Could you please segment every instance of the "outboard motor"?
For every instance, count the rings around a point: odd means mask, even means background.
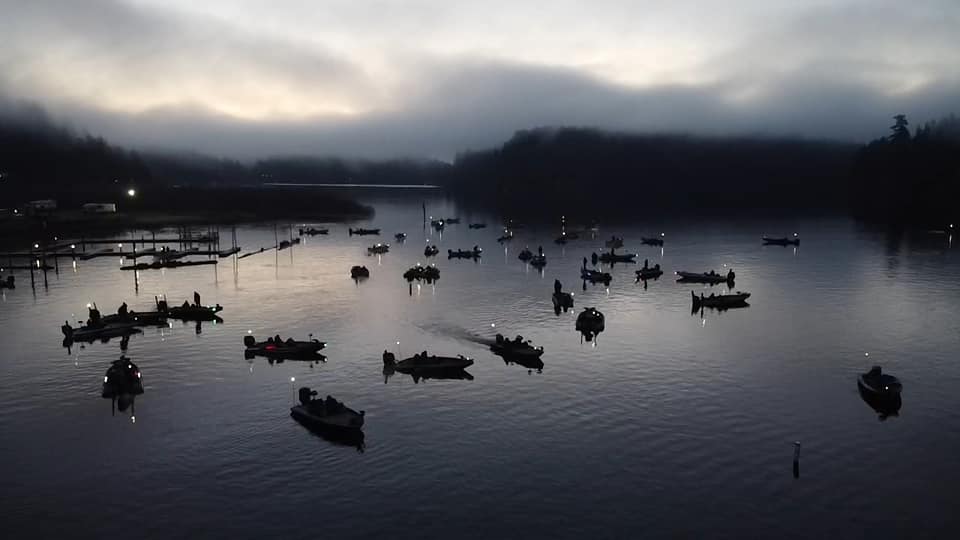
[[[243,342],[246,347],[253,347],[256,345],[256,341],[254,337],[251,335],[247,335],[243,337]]]
[[[70,339],[72,336],[74,330],[67,320],[66,322],[65,320],[65,324],[61,326],[62,333],[63,333],[66,338]]]
[[[168,310],[168,305],[167,300],[163,299],[165,300],[159,300],[157,303],[157,308],[159,312],[167,312]]]

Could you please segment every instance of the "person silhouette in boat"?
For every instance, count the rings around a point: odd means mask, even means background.
[[[284,343],[278,333],[277,335],[274,336],[274,343],[279,346],[280,345]]]
[[[200,302],[200,296],[198,292],[194,291],[193,295],[194,301],[194,305],[198,307],[201,305]]]
[[[733,270],[731,269],[730,269],[727,274],[727,278],[729,281],[733,281],[735,277],[735,274]]]
[[[595,267],[598,261],[598,256],[594,251],[591,256],[591,262]]]
[[[118,309],[117,314],[121,317],[126,317],[128,314],[128,305],[124,302],[123,302]]]
[[[585,257],[583,257],[582,263],[584,271],[587,267],[587,258]]]
[[[554,286],[555,294],[559,296],[562,290],[562,286],[561,282],[557,279],[555,279]]]
[[[98,309],[94,303],[93,307],[89,308],[88,309],[89,318],[87,322],[88,326],[96,327],[101,326],[102,322],[101,319],[101,315]]]
[[[649,259],[644,259],[643,271],[649,269],[648,260]]]
[[[543,255],[543,250],[542,246],[538,246],[538,254],[541,258]]]

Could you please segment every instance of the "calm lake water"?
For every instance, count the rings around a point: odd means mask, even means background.
[[[0,295],[0,474],[4,529],[33,537],[408,538],[957,538],[955,484],[960,478],[959,258],[943,236],[884,234],[843,219],[698,223],[668,222],[601,227],[598,237],[555,246],[556,229],[522,229],[508,246],[497,245],[498,219],[466,213],[443,201],[429,203],[429,214],[463,218],[440,234],[422,228],[420,203],[379,201],[369,226],[380,227],[392,251],[379,258],[365,255],[374,237],[348,237],[346,224],[289,249],[203,267],[121,273],[117,257],[65,264],[34,289],[21,270],[17,288]],[[150,309],[157,294],[179,304],[197,290],[205,303],[223,304],[223,323],[150,329],[130,340],[127,354],[142,369],[146,392],[136,400],[135,421],[99,396],[104,371],[121,353],[119,340],[66,350],[61,344],[60,324],[84,317],[88,301],[111,313],[124,300],[134,309]],[[314,436],[288,416],[294,386],[307,385],[366,412],[364,452]],[[612,234],[626,236],[626,249],[663,266],[668,275],[645,286],[633,280],[635,265],[616,265],[610,287],[580,285],[577,267]],[[709,289],[674,282],[673,270],[725,270],[724,264],[737,272],[736,289],[752,292],[749,308],[691,314],[690,292]],[[380,356],[385,348],[405,357],[420,350],[473,357],[472,380],[415,380],[400,373],[385,380]],[[249,329],[254,335],[313,336],[328,342],[324,364],[245,360],[241,341]],[[883,421],[859,396],[855,377],[876,362],[904,383],[901,414]],[[523,335],[546,348],[542,373],[504,362],[479,342],[498,332]],[[400,274],[423,258],[425,238],[445,249],[484,247],[479,263],[436,257],[442,278],[435,284],[409,287]],[[592,305],[606,314],[606,331],[589,344],[574,329],[575,312]],[[273,224],[239,228],[239,243],[247,250],[273,244]],[[576,292],[576,310],[556,316],[550,302],[554,277]],[[543,245],[549,261],[543,275],[516,259],[522,247]],[[797,232],[803,240],[799,249],[760,246],[759,236]],[[352,264],[366,264],[373,275],[357,285],[347,275]],[[664,249],[640,246],[639,236],[666,232]],[[802,441],[799,479],[792,474],[793,441]],[[392,240],[398,230],[409,234],[405,245]],[[468,230],[471,221],[486,221],[487,229]]]

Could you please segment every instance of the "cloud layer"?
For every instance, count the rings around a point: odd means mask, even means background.
[[[357,2],[271,1],[38,0],[30,2],[0,0],[0,10],[7,15],[0,57],[0,96],[42,104],[58,119],[127,145],[198,151],[247,158],[273,154],[340,154],[369,157],[408,155],[449,158],[458,150],[498,143],[517,129],[546,125],[585,125],[622,130],[781,134],[861,140],[883,133],[892,112],[904,112],[919,121],[957,110],[960,98],[960,4],[954,0],[801,2],[703,1],[687,7],[681,2],[553,2],[540,4],[493,1],[466,7],[434,0]]]

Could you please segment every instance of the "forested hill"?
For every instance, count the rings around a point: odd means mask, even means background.
[[[493,201],[510,213],[584,214],[586,218],[615,214],[629,216],[676,211],[736,215],[747,212],[792,210],[803,211],[827,211],[846,208],[848,197],[846,186],[857,148],[854,144],[788,139],[736,138],[710,138],[689,136],[616,134],[587,129],[541,129],[519,132],[499,149],[465,153],[456,159],[453,188],[475,199]]]
[[[424,160],[359,161],[334,158],[300,157],[269,158],[250,164],[198,155],[140,153],[110,145],[101,138],[77,134],[52,124],[40,109],[23,108],[14,115],[0,115],[0,189],[6,204],[16,204],[32,198],[79,198],[101,193],[113,196],[128,185],[144,187],[199,186],[207,188],[247,186],[268,183],[439,184],[467,204],[490,207],[512,216],[553,218],[560,213],[587,219],[629,218],[668,213],[732,216],[772,213],[854,212],[858,216],[883,221],[958,221],[954,202],[960,195],[960,120],[953,116],[925,125],[911,134],[906,117],[897,116],[889,134],[865,145],[789,138],[710,137],[613,133],[581,128],[537,129],[518,132],[499,148],[461,153],[453,164]]]

